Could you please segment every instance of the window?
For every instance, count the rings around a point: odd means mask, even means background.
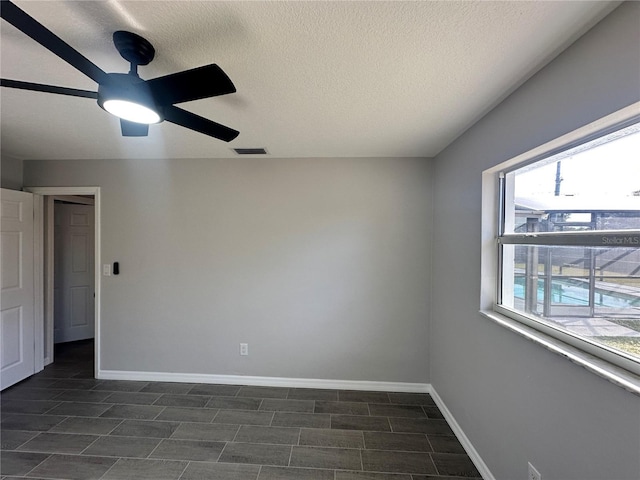
[[[496,311],[636,374],[640,374],[640,124],[636,118],[634,123],[627,123],[591,136],[580,144],[568,145],[493,173],[498,176],[498,234]]]

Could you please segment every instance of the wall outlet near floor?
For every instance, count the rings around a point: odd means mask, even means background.
[[[240,343],[240,349],[239,349],[241,357],[242,356],[247,356],[249,355],[248,348],[248,344],[246,343]]]
[[[535,469],[531,463],[528,463],[528,473],[527,480],[542,480],[541,474]]]

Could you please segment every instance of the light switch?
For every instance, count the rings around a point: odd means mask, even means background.
[[[104,264],[103,267],[103,275],[106,276],[111,276],[111,264]]]

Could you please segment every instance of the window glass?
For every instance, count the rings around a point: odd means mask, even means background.
[[[509,214],[510,218],[505,219],[506,233],[512,233],[565,231],[614,230],[640,229],[640,129],[636,125],[610,136],[570,150],[508,173],[508,194],[512,203]]]
[[[636,124],[568,150],[505,173],[501,188],[504,201],[500,247],[500,288],[498,304],[576,338],[603,346],[609,351],[640,363],[640,125]]]

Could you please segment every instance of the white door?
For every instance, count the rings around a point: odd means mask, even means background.
[[[56,203],[54,209],[54,339],[55,343],[94,338],[94,207],[90,205],[68,204]]]
[[[0,194],[1,211],[0,215],[1,231],[0,247],[1,253],[0,344],[0,389],[6,388],[35,373],[35,341],[34,328],[35,324],[34,311],[34,244],[33,195],[25,192],[1,189]]]

